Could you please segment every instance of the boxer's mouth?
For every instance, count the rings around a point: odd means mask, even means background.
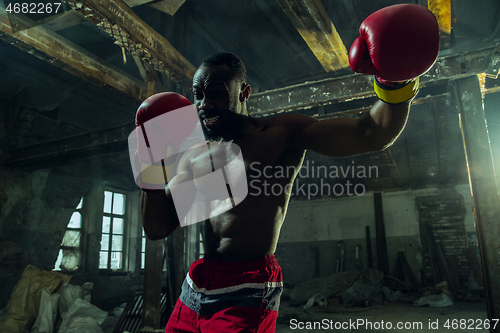
[[[205,126],[209,127],[213,127],[217,125],[219,121],[220,116],[212,116],[210,117],[206,116],[202,116],[203,120]]]

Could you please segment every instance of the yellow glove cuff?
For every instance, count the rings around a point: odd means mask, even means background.
[[[415,97],[419,90],[419,77],[409,81],[404,84],[395,83],[395,87],[390,87],[381,83],[375,78],[374,83],[374,90],[378,97],[383,101],[390,104],[398,104],[407,102],[411,100]]]

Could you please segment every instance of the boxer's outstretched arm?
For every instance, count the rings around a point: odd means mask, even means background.
[[[391,145],[404,128],[408,117],[409,105],[418,92],[419,76],[426,72],[435,62],[439,52],[439,28],[435,15],[425,7],[411,4],[404,4],[386,7],[374,13],[364,20],[360,27],[360,35],[352,45],[349,54],[349,64],[354,71],[375,76],[374,87],[375,92],[380,99],[366,115],[359,120],[346,118],[321,121],[309,120],[296,116],[289,119],[291,123],[297,122],[291,127],[290,143],[294,147],[313,150],[331,156],[350,156],[384,149]]]
[[[371,110],[360,119],[342,118],[319,121],[313,118],[301,114],[284,115],[282,119],[290,132],[290,146],[299,149],[309,149],[330,156],[342,157],[356,155],[385,149],[392,144],[404,129],[408,116],[410,103],[405,103],[394,105],[379,101],[374,104]]]

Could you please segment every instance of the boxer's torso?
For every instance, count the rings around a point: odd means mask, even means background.
[[[290,187],[301,164],[304,157],[305,151],[289,147],[289,137],[282,117],[263,119],[255,119],[252,129],[244,133],[232,142],[241,149],[247,177],[235,168],[228,167],[227,175],[233,184],[240,182],[247,182],[248,188],[248,194],[236,207],[226,210],[232,206],[231,199],[211,197],[210,202],[211,218],[205,222],[205,237],[204,242],[205,254],[208,259],[226,261],[238,261],[249,260],[265,256],[274,253],[290,197]],[[200,181],[200,177],[212,171],[208,150],[204,148],[193,153],[190,160],[190,164],[196,184],[201,192],[207,197],[214,195],[210,192],[211,186]],[[233,151],[228,143],[220,144],[211,142],[210,151],[215,166],[221,165],[221,156],[226,156],[227,162],[234,159],[231,155]]]

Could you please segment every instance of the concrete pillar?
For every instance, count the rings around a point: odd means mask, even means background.
[[[476,213],[476,225],[484,282],[488,312],[488,317],[492,319],[500,317],[500,217],[500,198],[498,192],[493,164],[490,144],[478,77],[474,76],[456,80],[451,84],[454,100],[459,111],[461,127],[466,155],[470,185]],[[499,326],[494,332],[500,332]]]

